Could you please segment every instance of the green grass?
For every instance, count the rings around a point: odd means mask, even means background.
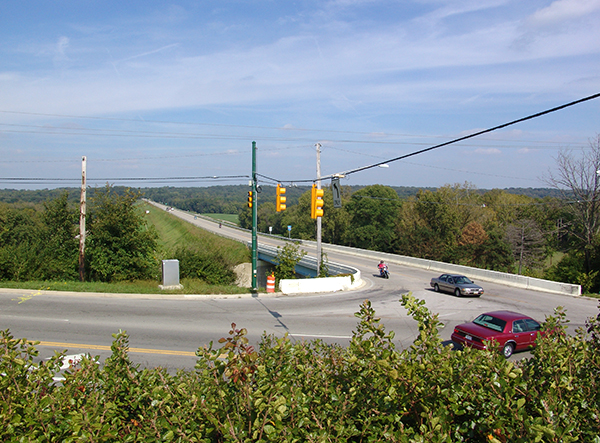
[[[217,214],[211,213],[213,214],[201,214],[204,216],[230,223],[237,225],[239,224],[239,219],[237,214]]]
[[[221,254],[230,266],[251,261],[250,252],[244,244],[210,233],[180,219],[172,214],[166,212],[146,203],[140,203],[140,208],[144,211],[150,211],[144,215],[148,223],[154,225],[159,234],[159,243],[165,259],[178,258],[171,255],[176,248],[184,245],[188,247]]]
[[[166,291],[159,288],[159,282],[155,281],[140,281],[111,283],[93,282],[66,281],[62,282],[52,281],[1,282],[1,287],[6,288],[18,289],[78,292],[118,293],[129,294],[242,294],[251,292],[248,288],[242,288],[235,286],[229,286],[209,285],[197,279],[182,279],[181,282],[183,289]]]

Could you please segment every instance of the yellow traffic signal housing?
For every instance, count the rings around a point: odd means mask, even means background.
[[[284,195],[286,192],[286,188],[281,186],[280,184],[277,185],[276,194],[276,211],[279,212],[284,211],[286,208],[286,196]]]
[[[252,191],[248,191],[248,207],[251,208],[252,208],[253,204],[253,195]]]
[[[311,195],[311,218],[315,219],[323,216],[323,209],[322,209],[324,202],[323,197],[324,193],[323,189],[318,189],[314,183],[313,185]]]

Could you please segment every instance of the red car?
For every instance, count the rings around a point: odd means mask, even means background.
[[[535,342],[541,331],[540,323],[525,315],[510,311],[495,311],[479,315],[474,321],[456,326],[451,336],[453,342],[479,349],[486,349],[490,346],[497,346],[502,349],[503,354],[507,359],[516,351],[526,350],[535,346]],[[495,342],[494,345],[485,342]]]

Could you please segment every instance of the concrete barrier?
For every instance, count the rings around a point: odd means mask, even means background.
[[[351,266],[335,263],[328,263],[328,269],[330,277],[320,278],[316,278],[317,272],[317,262],[315,257],[304,256],[296,266],[296,272],[308,278],[298,279],[282,279],[279,283],[279,288],[283,294],[308,293],[331,292],[343,291],[356,288],[361,285],[361,271]],[[259,257],[263,260],[267,260],[274,263],[278,253],[278,249],[274,247],[258,244]],[[340,273],[345,275],[339,277]]]
[[[323,244],[323,250],[370,258],[374,259],[374,267],[379,260],[383,260],[388,263],[397,264],[429,270],[441,273],[456,273],[466,275],[471,279],[503,284],[508,286],[553,293],[565,295],[577,296],[581,295],[581,286],[579,285],[558,282],[501,272],[423,259],[393,254],[335,245],[327,244]]]
[[[303,293],[310,293],[333,292],[343,291],[355,288],[360,283],[360,275],[358,278],[347,275],[348,276],[344,276],[321,278],[291,279],[284,279],[279,282],[279,287],[282,293],[286,294]]]

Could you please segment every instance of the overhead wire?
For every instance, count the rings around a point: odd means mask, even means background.
[[[145,182],[197,181],[227,181],[251,178],[247,175],[232,175],[230,176],[199,176],[177,177],[121,177],[99,178],[87,177],[86,182],[130,182],[134,181]],[[37,183],[41,182],[45,183],[62,182],[73,182],[77,183],[81,182],[81,179],[67,178],[50,178],[28,177],[23,178],[9,177],[0,177],[0,182],[19,182],[17,183],[28,182]]]
[[[600,97],[600,92],[574,101],[534,114],[493,127],[480,131],[442,143],[417,151],[377,163],[338,173],[318,178],[321,180],[329,179],[340,176],[345,176],[387,164],[443,147],[501,129],[529,120],[545,115]]]

